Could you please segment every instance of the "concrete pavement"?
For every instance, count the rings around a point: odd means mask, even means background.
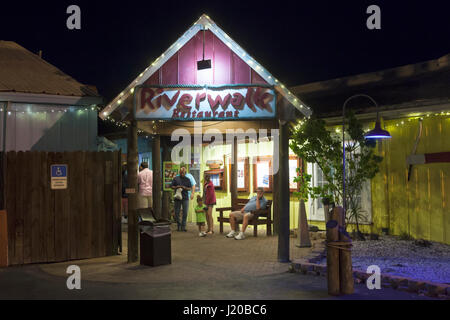
[[[288,273],[288,265],[277,262],[277,237],[266,237],[263,233],[255,239],[252,235],[252,229],[248,230],[247,239],[240,241],[226,238],[218,233],[204,238],[198,237],[195,226],[190,224],[187,232],[172,232],[172,265],[153,267],[140,266],[138,263],[126,264],[126,252],[122,255],[102,258],[59,263],[6,268],[0,269],[0,299],[156,299],[187,300],[191,299],[252,300],[332,299],[429,299],[412,294],[388,289],[370,291],[363,285],[357,285],[355,295],[335,298],[327,295],[326,278],[292,273]],[[68,265],[78,265],[81,269],[81,290],[68,290],[66,286],[66,270]],[[294,247],[295,238],[291,238],[291,259],[297,259],[308,254],[311,249]],[[126,236],[122,242],[126,244]]]

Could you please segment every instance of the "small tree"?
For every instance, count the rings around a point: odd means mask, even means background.
[[[306,194],[313,199],[324,198],[336,203],[342,204],[343,192],[342,178],[343,176],[342,136],[327,129],[324,120],[311,118],[301,122],[294,128],[290,145],[291,150],[302,159],[310,163],[316,163],[323,173],[326,182],[323,186],[311,187],[309,184],[311,177],[305,174],[298,178],[299,183],[307,183],[306,189],[302,189],[302,198]],[[364,182],[374,177],[379,170],[379,164],[383,158],[374,154],[375,141],[365,139],[361,124],[350,111],[346,116],[348,125],[345,133],[347,135],[345,148],[346,158],[345,188],[346,192],[345,200],[347,205],[346,222],[355,222],[359,236],[359,223],[361,216],[361,211],[359,199]]]

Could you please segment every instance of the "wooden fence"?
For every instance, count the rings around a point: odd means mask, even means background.
[[[120,152],[66,152],[62,153],[32,152],[6,152],[5,200],[8,224],[8,255],[9,265],[14,265],[63,261],[99,257],[116,254],[120,243],[121,183]],[[66,164],[68,168],[68,188],[63,190],[51,190],[50,177],[50,168],[51,164]]]

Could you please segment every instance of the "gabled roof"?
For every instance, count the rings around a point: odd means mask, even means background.
[[[286,87],[278,80],[274,77],[232,39],[207,16],[204,13],[188,30],[159,57],[149,66],[132,82],[102,110],[99,115],[102,119],[106,118],[128,98],[134,91],[135,87],[144,83],[181,48],[201,30],[209,30],[231,49],[234,53],[244,61],[268,83],[274,86],[276,91],[280,94],[303,114],[308,118],[312,113],[311,109],[308,107]]]
[[[80,83],[57,68],[18,44],[14,42],[0,40],[0,94],[14,93],[35,94],[80,97],[100,97],[95,87],[85,85]]]

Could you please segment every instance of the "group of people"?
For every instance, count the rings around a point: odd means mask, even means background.
[[[194,195],[196,183],[194,178],[191,174],[187,173],[186,167],[182,166],[180,169],[180,174],[173,179],[171,186],[175,193],[174,198],[174,208],[178,231],[186,231],[186,222],[189,209],[189,200],[194,200]],[[216,198],[214,186],[209,175],[205,175],[205,179],[203,191],[203,197],[199,195],[197,197],[197,205],[195,208],[197,223],[199,230],[199,236],[203,237],[209,234],[214,234],[212,211],[213,207],[216,203]],[[206,232],[204,231],[205,221],[207,224],[208,228]],[[182,214],[180,218],[180,211],[182,208]]]
[[[174,192],[174,211],[177,224],[177,231],[187,231],[186,227],[186,223],[189,210],[189,201],[194,199],[196,187],[196,182],[194,177],[189,173],[187,173],[186,166],[181,166],[179,174],[172,180],[171,187]],[[200,237],[214,234],[214,226],[212,213],[216,200],[215,188],[210,176],[207,173],[204,178],[203,192],[203,196],[197,195],[197,205],[195,206],[196,220]],[[230,219],[231,231],[225,236],[232,239],[241,240],[245,238],[244,234],[249,222],[253,217],[252,211],[266,207],[267,201],[264,196],[264,188],[257,188],[257,195],[250,199],[246,205],[239,211],[233,211],[230,215]],[[140,208],[147,208],[153,206],[152,198],[153,172],[148,167],[148,163],[143,162],[139,168],[138,179],[139,195],[138,199]],[[126,215],[128,205],[127,200],[128,196],[125,191],[127,186],[128,179],[126,170],[123,170],[122,179],[122,201],[124,210]],[[242,222],[242,231],[236,230],[237,224]],[[207,226],[207,230],[205,232],[205,222]]]

